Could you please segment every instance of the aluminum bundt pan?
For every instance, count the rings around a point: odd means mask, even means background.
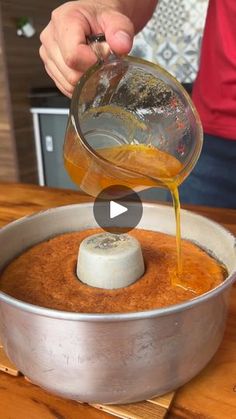
[[[208,219],[190,212],[181,210],[182,237],[198,243],[216,256],[227,268],[229,275],[223,283],[204,295],[180,304],[148,311],[117,314],[92,314],[64,312],[36,306],[20,301],[0,292],[0,337],[7,355],[20,371],[34,383],[51,392],[60,396],[85,402],[114,404],[134,402],[154,397],[176,389],[188,381],[202,370],[216,352],[222,340],[227,314],[229,291],[236,277],[236,259],[235,240],[232,234],[218,224]],[[31,246],[53,236],[63,233],[97,227],[93,214],[93,205],[88,203],[51,209],[16,221],[2,228],[0,232],[0,270],[16,256]],[[143,203],[143,216],[137,228],[164,232],[175,236],[175,222],[173,209],[166,206]]]

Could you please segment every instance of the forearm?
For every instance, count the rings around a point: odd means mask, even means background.
[[[150,19],[151,18],[156,6],[158,2],[158,0],[120,0],[120,2],[124,8],[125,14],[130,18],[134,25],[135,29],[135,33],[139,32],[146,24]]]
[[[124,14],[129,17],[133,24],[135,29],[135,33],[139,32],[142,29],[152,16],[153,13],[158,2],[158,0],[100,0],[96,1],[102,6],[108,6]],[[86,3],[87,0],[79,0]]]

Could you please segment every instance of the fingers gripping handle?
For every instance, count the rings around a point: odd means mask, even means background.
[[[88,45],[90,45],[98,60],[98,62],[103,62],[107,60],[107,59],[110,55],[114,55],[111,50],[107,42],[106,43],[105,35],[102,33],[98,34],[94,34],[86,37]]]

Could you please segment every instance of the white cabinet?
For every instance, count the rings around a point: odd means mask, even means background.
[[[31,111],[33,115],[34,132],[36,148],[39,184],[54,187],[78,189],[70,179],[64,167],[63,156],[63,147],[69,111],[68,109],[36,108],[32,108]]]

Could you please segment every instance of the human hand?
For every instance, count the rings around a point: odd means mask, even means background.
[[[103,0],[99,1],[89,0],[80,0],[66,3],[56,9],[52,13],[51,20],[45,29],[41,32],[40,39],[42,44],[40,48],[40,55],[44,63],[46,71],[53,80],[57,86],[66,96],[71,97],[74,87],[83,73],[89,67],[97,61],[97,59],[91,47],[86,44],[86,37],[92,34],[104,33],[111,50],[118,55],[125,54],[129,52],[132,46],[134,32],[134,28],[132,22],[126,15],[121,1],[117,0]]]

